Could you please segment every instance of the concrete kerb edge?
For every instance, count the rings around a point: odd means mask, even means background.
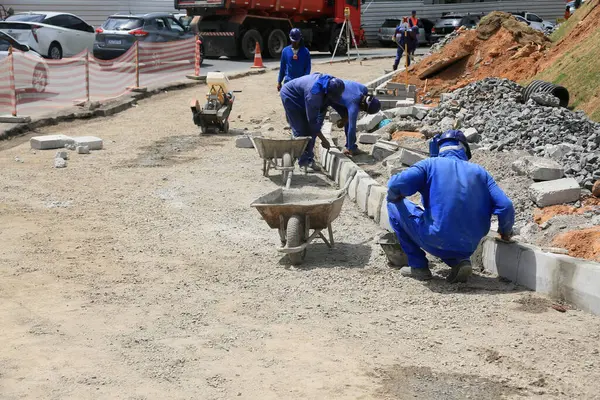
[[[482,241],[472,257],[474,265],[529,289],[549,296],[560,301],[564,301],[592,314],[600,315],[600,263],[576,258],[565,255],[547,252],[538,247],[522,243],[505,243],[498,240],[492,235],[488,235]],[[352,181],[363,176],[370,176],[361,168],[349,158],[346,162],[351,163],[355,171],[351,179]],[[384,221],[380,219],[379,223],[371,219],[375,223],[382,229],[393,232],[389,221]],[[387,217],[387,199],[383,197],[380,208],[380,217]],[[325,150],[320,153],[327,158],[326,163],[329,167],[328,173],[331,174],[332,163],[329,159],[329,151]],[[352,198],[348,196],[356,205],[357,197]]]
[[[55,125],[61,122],[67,122],[75,120],[110,116],[124,111],[132,107],[137,101],[148,98],[165,91],[182,90],[206,83],[201,80],[182,80],[150,88],[146,92],[132,93],[128,93],[114,99],[109,100],[96,110],[92,110],[77,108],[66,108],[50,114],[37,117],[32,117],[30,123],[9,124],[13,126],[0,132],[0,140],[4,140],[14,136],[25,134],[31,131],[47,126]],[[265,70],[251,70],[228,75],[228,79],[232,80],[265,73]]]

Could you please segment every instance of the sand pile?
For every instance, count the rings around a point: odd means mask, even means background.
[[[538,72],[537,67],[539,60],[544,57],[551,43],[545,35],[518,21],[509,14],[501,12],[494,12],[482,19],[477,29],[464,31],[439,52],[431,55],[418,64],[409,69],[409,80],[423,91],[426,78],[429,97],[435,97],[441,93],[463,87],[472,82],[491,76],[507,78],[517,82],[530,78]],[[405,78],[404,74],[400,74],[395,80],[403,82]]]

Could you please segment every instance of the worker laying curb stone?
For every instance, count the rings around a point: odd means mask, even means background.
[[[439,258],[452,269],[446,280],[451,283],[466,282],[472,271],[470,258],[477,248],[480,241],[489,232],[492,213],[497,215],[499,222],[499,232],[503,240],[509,241],[512,235],[512,229],[514,222],[514,209],[511,201],[497,185],[491,175],[482,167],[468,161],[471,157],[469,145],[463,133],[456,130],[450,130],[433,138],[430,147],[430,157],[417,163],[402,173],[393,176],[388,183],[387,205],[390,223],[408,259],[408,266],[401,268],[400,274],[420,280],[428,280],[432,279],[425,251]],[[419,192],[423,202],[422,208],[405,198]]]

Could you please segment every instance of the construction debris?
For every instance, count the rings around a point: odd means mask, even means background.
[[[546,181],[559,179],[564,176],[564,169],[555,161],[547,158],[535,157],[531,156],[521,158],[513,163],[512,166],[513,170],[521,175],[525,175],[536,181]]]
[[[591,190],[594,181],[600,178],[599,158],[600,138],[600,125],[588,119],[582,111],[572,112],[565,108],[547,107],[530,100],[525,104],[520,103],[522,86],[506,79],[488,78],[473,83],[452,93],[450,98],[440,103],[438,107],[430,111],[427,117],[423,121],[426,126],[421,132],[427,134],[442,132],[450,127],[455,119],[462,129],[475,128],[481,137],[480,143],[484,149],[500,151],[517,150],[527,150],[539,157],[550,157],[563,166],[566,176],[575,178],[581,186]]]
[[[574,202],[579,200],[581,193],[581,189],[577,181],[571,178],[566,178],[562,179],[535,183],[530,186],[530,195],[532,200],[540,207],[545,207],[558,204]]]

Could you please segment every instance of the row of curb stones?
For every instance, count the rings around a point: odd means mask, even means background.
[[[328,150],[321,146],[319,154],[319,160],[328,177],[342,188],[348,186],[348,198],[358,205],[359,210],[372,219],[383,229],[393,233],[393,231],[389,222],[387,206],[387,187],[381,185],[373,179],[363,170],[348,157],[339,150],[335,148]]]

